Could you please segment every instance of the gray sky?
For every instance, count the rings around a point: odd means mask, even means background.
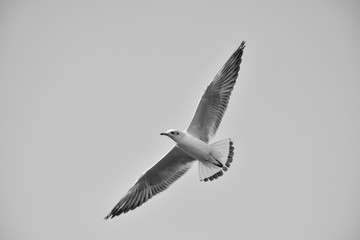
[[[56,1],[1,1],[0,9],[0,239],[67,239],[205,239],[304,240],[334,239],[351,240],[360,239],[360,81],[360,4],[356,1],[184,1],[173,3],[166,1]],[[158,134],[171,128],[185,129],[190,121],[203,91],[242,40],[247,42],[239,77],[215,141],[230,136],[235,144],[234,164],[223,177],[210,183],[199,182],[197,165],[166,191],[156,196],[136,210],[108,221],[102,220],[143,172],[161,158],[173,145],[171,140]]]

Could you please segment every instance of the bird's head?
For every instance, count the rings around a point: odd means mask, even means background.
[[[177,143],[185,136],[185,133],[181,131],[173,129],[172,129],[168,130],[168,131],[164,133],[160,133],[160,135],[164,135],[167,136]]]

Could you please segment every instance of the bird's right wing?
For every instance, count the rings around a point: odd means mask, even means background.
[[[143,174],[138,180],[105,218],[105,219],[112,218],[121,214],[125,213],[138,207],[155,195],[161,192],[166,189],[174,182],[182,176],[191,166],[194,159],[175,146],[175,147],[158,162]]]

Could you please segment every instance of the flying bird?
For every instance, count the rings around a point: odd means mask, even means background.
[[[157,194],[163,191],[190,169],[194,161],[198,161],[200,181],[211,181],[223,175],[233,161],[234,149],[233,143],[230,138],[222,140],[209,144],[210,139],[215,135],[227,106],[240,69],[245,42],[243,41],[236,51],[232,55],[220,70],[204,92],[191,122],[186,130],[182,131],[171,129],[166,132],[160,134],[170,138],[175,142],[175,146],[159,161],[144,173],[104,219],[112,218],[121,214],[125,213],[138,207]]]

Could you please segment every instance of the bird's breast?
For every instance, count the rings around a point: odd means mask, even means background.
[[[190,135],[186,135],[181,141],[177,143],[177,146],[183,151],[192,157],[196,159],[201,161],[205,161],[208,160],[211,150],[211,146],[205,142],[197,138]]]

